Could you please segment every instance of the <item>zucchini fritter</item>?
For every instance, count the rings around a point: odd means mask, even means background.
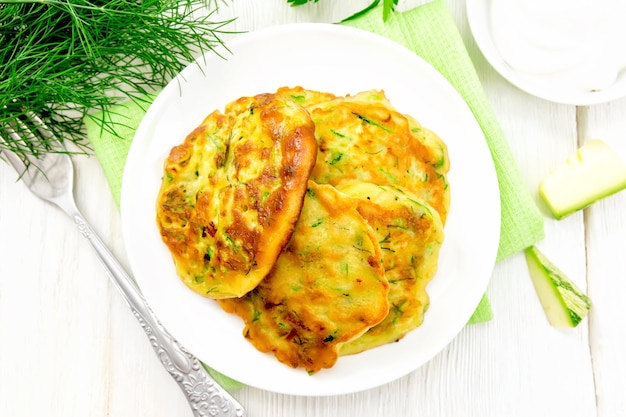
[[[317,145],[314,135],[314,126],[308,112],[285,95],[263,94],[252,97],[244,97],[227,105],[224,113],[215,110],[179,145],[172,149],[164,165],[164,174],[157,204],[157,222],[163,239],[173,256],[178,274],[187,286],[201,295],[212,298],[242,296],[256,286],[269,272],[281,251],[288,242],[301,210],[309,176],[316,159]]]
[[[423,202],[416,199],[409,191],[385,186],[379,186],[369,183],[357,183],[339,189],[358,202],[357,210],[373,229],[381,247],[383,264],[390,287],[388,296],[389,304],[389,312],[386,318],[357,339],[341,346],[340,355],[356,353],[398,340],[411,330],[422,324],[430,300],[425,288],[437,271],[439,250],[444,239],[443,226],[437,211]]]
[[[388,286],[381,262],[381,251],[373,232],[356,210],[356,201],[338,192],[331,185],[320,185],[310,182],[301,215],[289,244],[279,257],[273,270],[256,288],[242,298],[218,300],[224,310],[238,314],[245,322],[244,336],[260,351],[273,352],[280,361],[292,367],[303,367],[310,373],[333,366],[337,359],[340,346],[356,338],[385,318],[389,310],[387,298]]]
[[[346,183],[362,182],[403,187],[414,193],[416,197],[435,208],[444,224],[450,204],[450,194],[446,177],[449,167],[446,145],[435,133],[423,127],[413,118],[399,113],[392,106],[382,91],[372,90],[328,101],[313,101],[305,104],[314,121],[319,149],[317,160],[311,179],[319,183],[327,183],[338,186]]]

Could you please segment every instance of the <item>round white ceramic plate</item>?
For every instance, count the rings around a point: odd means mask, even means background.
[[[466,104],[446,80],[428,64],[406,49],[386,39],[360,30],[329,24],[299,24],[275,27],[236,37],[228,46],[232,54],[225,53],[226,60],[210,54],[187,68],[163,90],[149,109],[136,134],[126,163],[122,194],[122,221],[124,237],[132,270],[149,304],[167,329],[188,349],[209,366],[250,386],[285,394],[316,396],[350,393],[381,385],[405,375],[426,362],[443,349],[461,330],[478,304],[491,276],[498,245],[500,221],[499,192],[493,162],[481,130]],[[155,221],[155,204],[161,180],[163,162],[172,146],[177,144],[212,111],[241,96],[274,91],[279,87],[297,85],[341,95],[371,89],[383,89],[398,110],[412,115],[441,136],[449,147],[452,203],[445,230],[446,239],[441,251],[439,271],[429,287],[431,305],[423,325],[398,342],[356,355],[341,357],[334,367],[311,376],[301,369],[292,369],[277,361],[273,355],[261,353],[242,337],[243,322],[237,317],[223,312],[213,300],[203,298],[185,287],[178,278],[169,252],[161,240]]]
[[[523,73],[515,70],[503,59],[498,50],[492,36],[490,16],[490,9],[493,0],[467,0],[466,9],[470,29],[479,48],[486,59],[495,70],[512,84],[530,94],[553,102],[572,105],[584,106],[609,102],[626,96],[626,72],[622,71],[616,82],[609,87],[599,91],[586,91],[564,82],[557,82],[553,79],[548,77],[542,77],[528,73]]]

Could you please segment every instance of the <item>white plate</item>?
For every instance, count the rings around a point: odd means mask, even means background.
[[[609,87],[596,91],[586,91],[561,79],[546,77],[529,73],[518,72],[505,61],[498,50],[494,41],[491,28],[490,11],[492,0],[468,0],[466,6],[469,25],[477,45],[486,59],[495,70],[512,84],[530,94],[543,99],[558,103],[582,106],[604,103],[621,98],[626,96],[626,71],[621,72],[616,82]]]
[[[167,329],[185,346],[209,366],[248,385],[285,394],[316,396],[350,393],[381,385],[405,375],[429,360],[446,346],[464,326],[478,304],[491,276],[497,250],[500,222],[499,192],[493,163],[482,132],[466,104],[446,80],[428,64],[406,49],[384,38],[360,30],[329,24],[300,24],[280,26],[239,36],[227,45],[233,54],[226,61],[211,54],[187,68],[163,90],[145,116],[134,138],[125,169],[122,194],[122,223],[125,242],[132,270],[148,302]],[[334,367],[311,376],[301,369],[294,370],[278,362],[273,355],[261,353],[242,337],[243,323],[238,317],[224,313],[213,300],[202,298],[185,287],[177,277],[169,252],[161,240],[155,223],[155,204],[162,173],[162,164],[171,147],[177,144],[212,111],[241,96],[274,91],[279,87],[297,85],[338,94],[354,93],[373,88],[384,89],[395,108],[416,117],[425,126],[433,129],[448,143],[451,162],[449,181],[452,188],[452,204],[445,231],[446,239],[441,251],[439,272],[429,287],[431,305],[423,325],[398,342],[353,356],[341,357]]]

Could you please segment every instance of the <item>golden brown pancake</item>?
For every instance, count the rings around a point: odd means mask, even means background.
[[[316,159],[317,145],[314,135],[314,126],[308,112],[284,95],[263,94],[252,97],[244,97],[227,105],[224,113],[215,110],[179,145],[172,149],[164,165],[164,174],[157,202],[157,221],[162,238],[172,254],[178,274],[187,286],[203,296],[214,298],[241,296],[254,288],[268,273],[290,238],[301,210],[309,176]]]
[[[399,186],[407,189],[438,211],[444,224],[450,204],[450,194],[446,177],[449,167],[446,145],[435,133],[422,126],[414,119],[395,110],[382,91],[373,90],[322,102],[319,95],[311,92],[302,95],[305,99],[314,98],[304,104],[314,120],[319,148],[317,160],[311,179],[319,183],[328,183],[337,186],[350,183],[367,182],[382,185]]]
[[[245,320],[244,336],[260,351],[273,353],[282,362],[292,367],[302,367],[311,373],[333,366],[337,360],[339,347],[359,336],[385,318],[389,310],[387,299],[388,285],[381,262],[381,250],[372,230],[356,210],[356,201],[341,194],[329,185],[320,185],[310,182],[301,215],[289,244],[283,251],[269,275],[253,290],[242,298],[218,300],[223,309],[237,314]]]
[[[380,186],[369,183],[359,183],[340,188],[342,192],[355,199],[358,211],[373,229],[381,249],[385,274],[390,286],[388,297],[389,303],[389,313],[383,321],[352,342],[342,345],[340,355],[356,353],[398,340],[411,330],[422,324],[430,300],[425,288],[437,271],[439,250],[444,238],[443,227],[437,211],[422,201],[417,200],[409,191],[387,186]]]

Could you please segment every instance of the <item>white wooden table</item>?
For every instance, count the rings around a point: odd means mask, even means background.
[[[559,222],[546,215],[546,238],[538,246],[592,297],[594,305],[590,316],[575,330],[556,330],[548,325],[526,271],[524,257],[518,254],[496,265],[488,291],[496,315],[491,322],[466,327],[451,344],[427,364],[402,379],[365,392],[328,398],[289,397],[246,387],[234,393],[253,417],[300,416],[530,416],[609,417],[626,416],[626,317],[623,306],[626,295],[626,193],[620,193]],[[57,209],[36,199],[19,183],[7,165],[0,162],[0,417],[191,416],[188,406],[175,383],[157,361],[145,335],[71,222]],[[602,138],[626,158],[626,100],[590,107],[558,105],[525,94],[500,77],[481,56],[468,29],[464,0],[447,0],[527,184],[535,197],[539,181],[550,169],[590,138]],[[228,7],[222,6],[222,16],[240,16],[232,27],[242,31],[281,23],[311,21],[334,22],[364,7],[370,0],[337,1],[323,0],[302,8],[290,8],[284,0],[234,0]],[[86,217],[127,267],[119,217],[96,157],[77,158],[76,196]]]

